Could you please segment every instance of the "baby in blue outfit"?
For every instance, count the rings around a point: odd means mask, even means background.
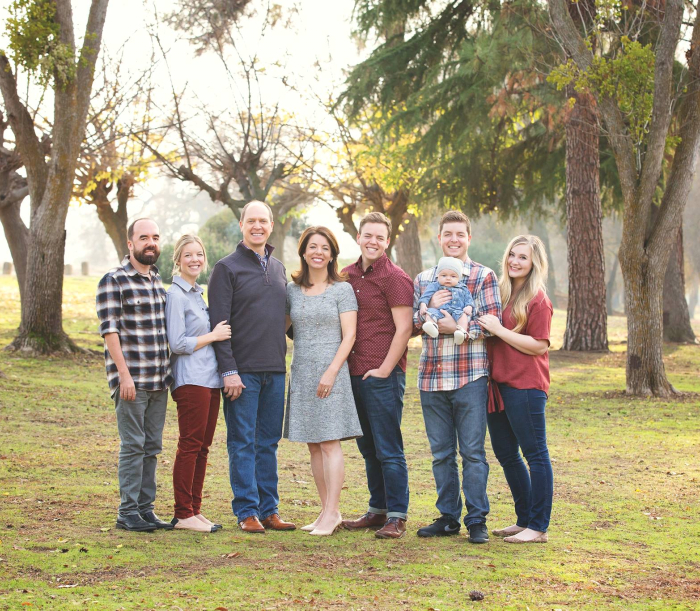
[[[436,338],[439,334],[437,321],[445,316],[440,310],[445,310],[457,321],[457,329],[454,334],[454,344],[461,345],[467,337],[467,326],[474,309],[475,303],[469,290],[462,280],[463,262],[453,257],[443,257],[438,261],[437,272],[437,280],[430,283],[419,300],[419,311],[421,316],[425,321],[421,328],[431,337]],[[431,298],[438,290],[449,290],[452,294],[452,299],[437,309],[428,307]]]

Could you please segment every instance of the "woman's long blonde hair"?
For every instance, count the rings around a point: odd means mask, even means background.
[[[543,243],[539,237],[532,235],[519,235],[512,239],[505,251],[501,266],[501,275],[499,286],[503,309],[510,304],[512,314],[516,322],[513,331],[518,332],[523,329],[527,321],[527,307],[531,300],[541,291],[546,292],[546,286],[548,271],[548,262],[545,248]],[[524,243],[530,246],[531,252],[532,268],[526,279],[524,284],[518,292],[513,295],[513,284],[508,272],[508,261],[509,255],[513,248]]]

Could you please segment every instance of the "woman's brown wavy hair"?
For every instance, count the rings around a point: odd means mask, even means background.
[[[307,248],[310,238],[315,235],[321,235],[328,241],[331,252],[331,259],[328,264],[327,268],[329,281],[334,282],[341,282],[347,280],[347,275],[338,271],[338,264],[339,246],[336,238],[331,230],[323,226],[313,226],[306,229],[302,234],[299,240],[298,247],[298,253],[300,258],[301,268],[291,274],[292,281],[299,286],[306,288],[313,286],[310,279],[309,267],[303,256]]]

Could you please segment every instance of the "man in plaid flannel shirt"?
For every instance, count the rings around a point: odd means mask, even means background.
[[[121,441],[118,472],[121,500],[116,527],[132,531],[151,531],[157,528],[172,529],[171,523],[159,520],[154,511],[157,457],[162,449],[162,434],[165,422],[168,388],[172,382],[165,323],[165,292],[155,264],[160,254],[158,225],[150,219],[138,219],[130,225],[127,232],[129,253],[118,267],[108,272],[99,283],[96,298],[97,313],[100,321],[100,334],[104,337],[106,370],[111,393],[115,403],[117,424]]]
[[[489,507],[486,490],[489,467],[485,456],[488,362],[485,333],[476,321],[476,316],[490,313],[501,319],[501,303],[497,278],[493,271],[471,260],[467,253],[471,237],[471,226],[468,217],[459,211],[449,211],[441,218],[438,239],[445,256],[458,258],[464,262],[463,277],[475,301],[476,310],[467,330],[469,339],[458,347],[454,342],[455,321],[450,315],[438,320],[439,337],[432,338],[423,332],[422,338],[423,346],[419,364],[418,382],[425,425],[433,457],[433,470],[438,496],[436,506],[442,515],[430,525],[419,529],[418,535],[424,537],[455,535],[459,533],[462,508],[457,459],[457,442],[462,460],[462,484],[467,510],[464,522],[469,531],[469,542],[484,543],[488,541],[488,532],[485,525]],[[414,325],[419,332],[423,323],[419,313],[419,299],[429,284],[435,280],[437,267],[433,267],[418,275],[414,283]],[[431,300],[430,307],[438,308],[451,299],[450,291],[438,291]]]

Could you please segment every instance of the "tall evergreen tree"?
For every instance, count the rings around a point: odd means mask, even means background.
[[[345,96],[349,114],[354,117],[366,103],[375,103],[384,108],[400,108],[392,120],[422,133],[413,154],[429,167],[420,188],[427,194],[438,197],[445,206],[458,206],[472,215],[494,210],[506,216],[541,207],[544,202],[565,201],[570,232],[570,295],[565,348],[575,350],[607,350],[602,220],[598,170],[598,127],[592,107],[579,104],[570,112],[545,81],[548,66],[561,60],[561,52],[544,33],[549,23],[543,7],[529,0],[504,3],[449,2],[438,12],[432,13],[432,4],[424,1],[366,0],[358,3],[358,27],[363,34],[386,31],[393,21],[408,22],[401,41],[394,39],[378,46],[367,60],[351,71]],[[564,196],[565,168],[567,189]]]

